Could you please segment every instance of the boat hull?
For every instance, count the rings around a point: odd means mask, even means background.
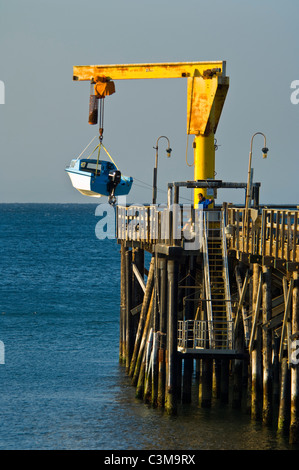
[[[96,197],[98,198],[102,196],[102,195],[95,192],[91,190],[91,175],[81,174],[71,171],[66,170],[71,181],[73,187],[78,190],[81,194],[92,197]]]
[[[109,162],[104,161],[96,162],[83,159],[85,160],[72,160],[70,167],[66,168],[66,170],[70,178],[73,187],[78,190],[81,194],[92,197],[110,196],[109,183],[110,182],[109,173],[117,168]],[[133,179],[134,178],[121,175],[120,181],[117,185],[114,192],[115,196],[127,195],[132,187]],[[87,166],[92,164],[97,167],[91,171],[86,171]],[[101,171],[96,171],[101,167]]]

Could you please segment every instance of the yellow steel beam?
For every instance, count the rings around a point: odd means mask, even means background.
[[[128,64],[116,65],[101,65],[73,66],[73,80],[91,80],[98,76],[104,76],[113,80],[136,79],[151,79],[174,78],[202,76],[206,70],[211,69],[217,70],[218,68],[217,74],[225,76],[225,61],[206,61],[202,62],[187,62],[165,63]]]
[[[215,173],[215,156],[214,135],[216,131],[228,89],[229,85],[229,77],[213,75],[209,77],[196,77],[188,78],[187,101],[187,134],[195,134],[194,145],[194,181],[199,180],[214,179]],[[201,188],[194,189],[194,205],[196,206],[198,202],[198,194],[201,193],[207,198],[207,189]]]
[[[229,78],[215,75],[209,78],[198,77],[188,78],[187,101],[187,134],[199,135],[208,135],[212,132],[215,133],[217,128],[224,103],[229,85]]]

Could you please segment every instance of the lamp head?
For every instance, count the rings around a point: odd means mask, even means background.
[[[267,158],[267,154],[269,150],[267,147],[263,147],[265,148],[262,148],[263,156],[263,158]]]
[[[166,150],[167,154],[168,159],[171,155],[172,150],[169,146]]]

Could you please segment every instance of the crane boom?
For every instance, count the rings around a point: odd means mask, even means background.
[[[98,76],[105,76],[112,80],[137,79],[152,79],[175,78],[198,76],[202,76],[206,70],[212,69],[217,70],[217,74],[220,75],[225,76],[226,70],[226,61],[211,61],[209,62],[186,62],[164,63],[129,64],[113,65],[101,65],[73,66],[73,80],[91,80]]]
[[[215,173],[215,154],[214,135],[216,131],[229,87],[229,79],[226,75],[226,61],[206,61],[202,62],[183,62],[161,63],[126,64],[73,66],[73,80],[94,82],[99,77],[105,77],[109,80],[153,79],[178,78],[187,78],[187,134],[195,134],[194,145],[194,180],[214,179]],[[207,196],[207,189],[194,189],[194,204],[197,204],[197,196],[200,192]]]

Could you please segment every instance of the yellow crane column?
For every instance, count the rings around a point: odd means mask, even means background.
[[[215,171],[215,152],[214,137],[214,133],[212,133],[208,136],[203,136],[201,135],[195,136],[193,145],[194,147],[194,181],[210,179],[214,179]],[[198,201],[198,194],[202,193],[205,198],[212,198],[209,196],[207,196],[207,188],[198,188],[194,190],[194,205],[196,205]]]

